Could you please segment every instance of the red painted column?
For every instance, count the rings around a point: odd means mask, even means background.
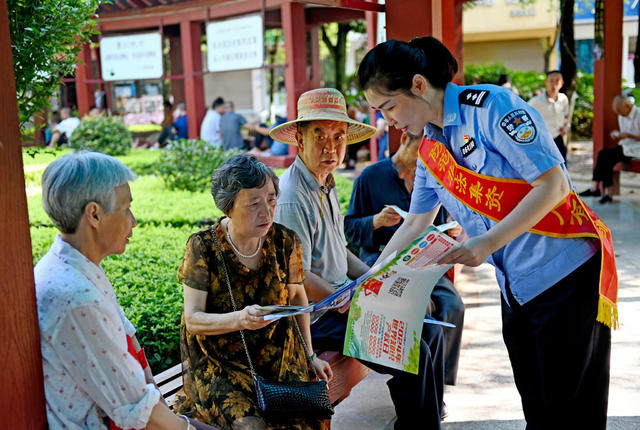
[[[294,120],[297,116],[297,101],[300,95],[307,90],[308,86],[306,69],[307,65],[306,39],[305,35],[306,30],[304,5],[299,3],[283,2],[281,8],[281,18],[284,37],[286,62],[285,75],[285,87],[287,95],[287,120]],[[297,147],[289,145],[289,154],[297,154]]]
[[[76,66],[75,78],[76,88],[76,94],[78,105],[79,116],[80,118],[87,114],[91,106],[95,104],[95,101],[93,87],[93,83],[88,83],[85,81],[93,79],[93,69],[90,45],[88,44],[83,45],[78,54],[78,62]]]
[[[378,17],[377,12],[366,11],[365,14],[365,19],[367,31],[367,51],[373,49],[377,43],[377,35]],[[372,137],[369,141],[370,160],[374,164],[378,159],[378,139]],[[370,124],[374,126],[376,125],[376,115],[375,110],[369,109]]]
[[[0,422],[3,429],[47,429],[40,343],[36,306],[29,226],[25,189],[13,67],[6,1],[0,0],[0,58],[0,74],[4,81],[0,88],[0,139],[0,235],[2,242],[0,250],[0,325],[2,332],[0,339],[0,388]]]
[[[308,29],[310,36],[310,48],[311,66],[310,75],[308,81],[309,89],[317,88],[321,88],[322,73],[322,69],[320,61],[319,46],[319,29],[316,25]]]
[[[445,3],[450,0],[387,0],[385,3],[387,40],[391,39],[409,41],[415,37],[419,37],[432,35],[434,31],[433,14],[434,4],[436,4],[436,11],[442,10],[441,3]],[[393,127],[389,128],[389,149],[390,153],[396,151],[400,143],[401,132]],[[442,34],[441,28],[436,30]]]
[[[594,149],[593,158],[595,163],[598,151],[606,147],[611,147],[617,145],[610,137],[610,132],[618,128],[617,116],[612,109],[612,99],[621,92],[622,56],[622,34],[623,10],[622,2],[608,2],[604,14],[604,35],[603,48],[604,54],[602,58],[594,61],[594,105],[593,138]]]
[[[200,46],[202,33],[200,21],[182,21],[180,24],[182,58],[184,77],[185,102],[187,110],[188,120],[188,132],[189,138],[195,138],[199,136],[199,131],[200,125],[205,113],[204,95],[204,91],[202,71],[202,56]]]
[[[181,52],[180,37],[175,35],[169,35],[169,41],[170,49],[169,47],[170,69],[170,75],[182,75],[183,73],[182,57]],[[184,82],[180,79],[171,79],[171,94],[172,94],[174,103],[180,102],[184,102],[185,98]]]

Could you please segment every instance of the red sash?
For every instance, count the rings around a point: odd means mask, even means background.
[[[483,175],[459,165],[443,144],[437,141],[423,138],[419,151],[420,160],[441,185],[462,203],[475,212],[497,222],[510,213],[532,188],[525,180],[498,178]],[[615,329],[618,325],[617,300],[618,281],[611,233],[609,229],[572,190],[559,204],[539,221],[529,232],[552,237],[563,238],[590,237],[599,239],[601,247],[601,262],[597,321]]]
[[[143,370],[148,367],[148,363],[143,349],[141,348],[139,352],[137,352],[133,343],[133,339],[128,335],[126,335],[127,339],[128,348],[128,352],[139,362]],[[110,430],[124,430],[119,427],[115,425],[115,424],[112,420],[108,420],[110,421]],[[132,428],[127,430],[133,430]]]

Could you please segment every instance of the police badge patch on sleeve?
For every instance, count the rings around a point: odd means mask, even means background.
[[[522,109],[516,109],[503,116],[500,121],[500,127],[516,144],[525,145],[532,143],[535,139],[537,135],[537,130],[533,121],[526,110]]]

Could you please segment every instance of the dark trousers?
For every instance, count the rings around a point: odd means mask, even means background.
[[[567,149],[565,145],[564,140],[562,135],[559,135],[553,139],[560,152],[563,158],[565,165],[567,161]]]
[[[602,182],[603,187],[609,187],[613,185],[613,168],[619,161],[628,162],[631,157],[625,156],[623,152],[623,146],[617,145],[618,146],[603,149],[598,152],[596,164],[593,171],[593,181]]]
[[[608,327],[596,321],[598,306],[598,287],[600,264],[600,252],[548,290],[524,305],[518,305],[507,287],[510,307],[502,297],[503,336],[509,355],[517,387],[520,394],[528,430],[548,429],[605,429],[607,415],[611,334]]]
[[[379,373],[393,375],[387,383],[395,407],[397,418],[394,429],[413,429],[418,428],[428,430],[440,429],[441,414],[444,384],[444,342],[442,328],[436,325],[423,324],[419,370],[417,375],[364,361],[361,362],[371,369]],[[311,326],[311,331],[314,348],[338,351],[342,351],[348,315],[329,311]]]
[[[457,377],[458,365],[461,348],[461,342],[464,320],[465,307],[461,297],[453,284],[448,277],[444,276],[438,281],[431,294],[431,300],[433,303],[433,311],[429,313],[436,319],[454,324],[456,328],[443,327],[444,339],[445,384],[450,385],[455,385]]]

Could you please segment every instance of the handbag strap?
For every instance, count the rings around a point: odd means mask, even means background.
[[[215,245],[221,261],[226,282],[234,312],[236,312],[237,308],[233,294],[225,261],[214,227],[212,225],[211,229]],[[240,330],[240,334],[247,358],[252,375],[253,376],[257,375],[250,357],[244,334],[244,330]],[[295,317],[287,317],[293,319],[294,326],[303,346],[306,356],[309,356],[308,349],[303,337],[297,321]],[[317,379],[320,379],[316,370],[311,364],[311,367]]]
[[[216,247],[220,257],[225,277],[226,284],[229,292],[232,305],[234,312],[237,312],[237,308],[234,297],[232,291],[229,277],[223,254],[216,233],[212,226],[212,234],[214,241]],[[257,374],[253,366],[248,349],[244,335],[244,330],[240,330],[240,333],[242,341],[251,372],[252,376],[256,376]]]

